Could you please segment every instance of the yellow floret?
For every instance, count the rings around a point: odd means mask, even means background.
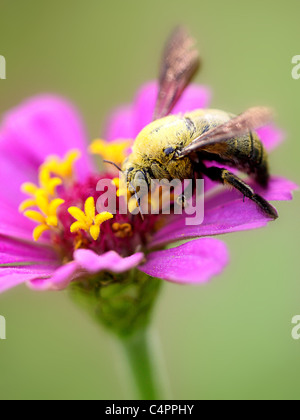
[[[86,201],[84,207],[84,211],[83,211],[77,207],[73,206],[67,210],[76,221],[71,225],[70,229],[71,233],[75,233],[81,230],[88,232],[95,241],[99,238],[100,234],[100,225],[109,219],[114,218],[112,214],[108,212],[103,212],[96,215],[96,211],[95,202],[93,197],[89,197]]]
[[[58,225],[57,211],[58,207],[64,203],[64,200],[57,198],[53,200],[49,201],[45,195],[43,191],[37,193],[36,201],[36,205],[40,211],[32,210],[28,210],[23,213],[28,218],[39,224],[33,231],[33,237],[36,242],[44,232],[53,228],[56,228]]]
[[[59,185],[62,185],[64,180],[68,181],[73,177],[74,171],[74,165],[80,156],[80,152],[77,150],[72,150],[66,154],[66,156],[62,159],[56,156],[49,156],[39,169],[39,181],[38,186],[30,182],[23,183],[20,190],[31,197],[22,202],[19,207],[19,211],[22,212],[31,207],[40,206],[37,202],[37,195],[42,194],[49,199],[53,199],[56,195],[56,190]],[[56,175],[58,176],[52,176],[52,174]]]
[[[49,172],[54,174],[62,178],[71,178],[74,174],[74,166],[75,162],[79,159],[81,154],[79,150],[70,150],[66,155],[63,159],[62,159],[57,156],[51,156],[47,159],[43,165]]]
[[[110,142],[104,140],[98,139],[93,141],[89,148],[90,152],[94,154],[100,155],[103,159],[112,161],[119,165],[122,164],[126,157],[126,151],[131,147],[132,143],[130,140],[121,140]]]

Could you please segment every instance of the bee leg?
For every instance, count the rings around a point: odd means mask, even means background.
[[[274,219],[278,218],[278,214],[276,210],[269,202],[259,195],[254,192],[252,188],[241,179],[226,169],[222,169],[217,167],[210,167],[208,168],[202,165],[201,172],[213,181],[217,181],[230,186],[238,190],[244,195],[244,199],[246,197],[254,201],[265,214]]]

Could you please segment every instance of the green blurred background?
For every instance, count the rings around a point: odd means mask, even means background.
[[[78,106],[86,122],[90,138],[97,138],[109,109],[131,100],[137,88],[146,81],[156,77],[162,46],[171,29],[178,23],[185,23],[198,40],[205,66],[196,81],[212,86],[213,106],[238,113],[255,104],[271,105],[278,113],[277,123],[287,132],[287,142],[271,155],[272,171],[300,182],[300,159],[299,116],[300,82],[291,78],[292,57],[300,53],[299,21],[300,5],[298,0],[279,2],[254,0],[250,2],[185,0],[118,1],[74,0],[43,2],[35,0],[1,0],[0,33],[0,53],[7,59],[7,80],[0,80],[1,113],[28,97],[46,91],[66,96]],[[278,204],[280,219],[263,230],[237,233],[223,237],[231,252],[231,264],[223,274],[204,287],[191,287],[166,284],[156,309],[154,323],[160,337],[174,399],[298,399],[300,395],[300,342],[291,339],[291,318],[300,313],[299,240],[300,229],[299,214],[300,197],[296,192],[294,201]],[[122,372],[122,361],[112,339],[73,304],[65,293],[38,293],[21,286],[0,296],[0,313],[7,319],[7,341],[0,341],[0,399],[103,399],[134,398],[129,379]]]

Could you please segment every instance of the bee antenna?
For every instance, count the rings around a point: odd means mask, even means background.
[[[122,172],[122,170],[118,165],[113,162],[107,160],[103,160],[104,163],[107,163],[112,165],[116,168],[121,172]]]
[[[131,187],[134,191],[135,192],[135,196],[140,212],[141,217],[144,222],[144,217],[140,204],[140,199],[137,194],[137,192],[133,184],[131,182],[129,183]]]
[[[133,184],[130,181],[130,186],[131,186],[135,193],[135,197],[138,204],[138,205],[140,212],[142,220],[144,221],[144,217],[140,204],[140,199],[137,194],[137,192]],[[102,161],[105,163],[107,163],[112,165],[116,168],[121,172],[122,172],[122,170],[118,165],[111,161],[105,160]]]

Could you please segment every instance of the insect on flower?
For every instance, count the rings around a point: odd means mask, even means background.
[[[234,173],[228,170],[227,166],[231,166],[255,178],[258,184],[267,188],[269,181],[268,156],[263,144],[254,130],[265,125],[270,121],[272,113],[269,109],[261,107],[252,108],[237,117],[229,113],[213,109],[202,109],[184,114],[169,116],[200,64],[199,56],[194,46],[194,40],[188,34],[184,28],[180,27],[175,30],[168,42],[163,56],[159,84],[159,90],[154,113],[153,122],[145,127],[136,138],[132,152],[123,165],[129,191],[133,193],[147,191],[152,179],[182,180],[206,176],[212,180],[231,186],[256,203],[267,216],[274,219],[278,217],[277,212],[274,207],[258,194],[245,182]],[[204,162],[216,162],[227,167],[207,166]],[[141,183],[146,185],[142,191]]]
[[[259,129],[258,136],[252,129],[265,123],[269,112],[261,109],[252,110],[238,117],[219,111],[208,111],[210,92],[207,87],[188,84],[198,65],[198,54],[193,47],[194,42],[183,29],[178,29],[171,38],[166,49],[159,84],[152,82],[142,87],[133,103],[122,107],[113,113],[106,128],[105,140],[98,140],[88,146],[79,116],[72,106],[62,98],[50,96],[40,96],[28,100],[5,115],[0,127],[0,293],[25,281],[34,290],[61,290],[71,285],[81,288],[89,299],[97,297],[95,307],[102,307],[97,313],[106,314],[108,325],[119,325],[119,330],[131,329],[138,322],[140,312],[152,306],[158,279],[162,279],[182,284],[200,284],[222,272],[229,260],[227,246],[214,235],[263,227],[278,214],[267,201],[292,199],[291,191],[298,187],[285,178],[271,176],[268,183],[267,153],[281,141],[281,132],[271,124]],[[205,178],[206,195],[204,220],[201,225],[186,226],[186,214],[145,214],[144,219],[139,216],[120,212],[120,203],[127,195],[134,196],[140,179],[148,183],[152,178],[181,179],[194,174]],[[113,186],[113,193],[116,199],[116,212],[99,211],[97,204],[102,194],[95,188],[103,179]],[[88,150],[122,167],[127,177],[129,191],[115,179],[116,172],[94,166]],[[241,194],[231,190],[217,188],[215,180],[224,180],[239,189],[252,200],[243,201]],[[229,164],[253,176],[246,183],[227,171]],[[212,162],[226,166],[225,172],[206,164]],[[178,246],[177,241],[190,240]],[[112,318],[112,308],[117,311]],[[119,299],[123,292],[122,306]]]

